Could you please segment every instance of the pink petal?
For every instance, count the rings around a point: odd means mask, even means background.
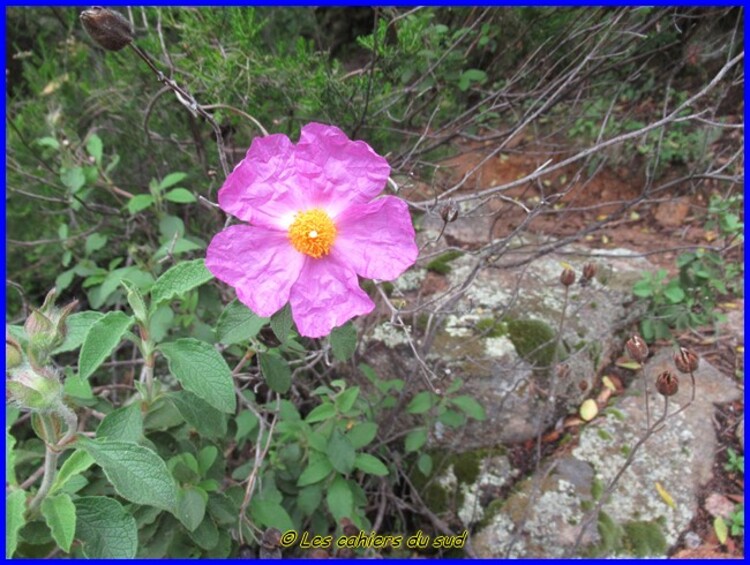
[[[246,222],[277,229],[286,229],[297,211],[306,207],[307,199],[296,174],[294,164],[295,147],[284,134],[274,134],[254,139],[245,157],[227,178],[218,195],[219,204],[223,210]]]
[[[372,311],[375,305],[359,286],[356,274],[349,268],[328,257],[316,260],[308,259],[297,281],[292,288],[290,301],[293,319],[301,335],[309,337],[321,337],[329,334],[334,327],[339,326],[355,316],[366,314]]]
[[[312,191],[313,204],[327,210],[333,216],[337,215],[350,204],[368,202],[382,191],[390,174],[390,167],[385,159],[378,155],[365,141],[351,141],[339,128],[311,122],[302,128],[300,140],[295,151],[295,166],[300,176],[308,179],[308,185]]]
[[[351,205],[336,220],[338,234],[330,254],[341,263],[348,265],[361,277],[383,280],[392,280],[398,277],[416,261],[418,254],[418,248],[415,241],[415,233],[407,204],[402,200],[392,196],[384,196],[366,204]]]
[[[285,232],[279,232],[260,227],[244,225],[234,225],[218,233],[209,244],[206,255],[206,267],[220,280],[236,288],[238,299],[259,316],[269,316],[282,308],[289,299],[291,290],[301,273],[305,262],[305,255],[298,252],[292,247]]]

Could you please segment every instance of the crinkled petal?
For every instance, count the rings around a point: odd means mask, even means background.
[[[307,179],[313,205],[323,208],[330,214],[336,216],[350,204],[368,202],[382,191],[390,174],[390,167],[386,160],[380,156],[364,141],[351,141],[339,128],[316,123],[310,123],[302,128],[300,140],[295,151],[295,166],[300,177]]]
[[[392,196],[385,196],[366,204],[351,205],[336,220],[338,234],[331,253],[339,262],[351,266],[361,277],[384,280],[392,280],[398,277],[416,261],[418,254],[418,248],[415,241],[415,233],[407,204],[402,200]]]
[[[307,198],[297,176],[294,164],[295,147],[284,134],[274,134],[263,137],[255,137],[245,157],[227,178],[218,195],[219,204],[224,211],[242,220],[256,225],[285,230],[291,222],[295,213],[307,206]]]
[[[365,292],[359,287],[358,278],[354,271],[329,256],[318,260],[308,259],[291,292],[290,301],[293,319],[301,335],[309,337],[321,337],[329,334],[333,328],[341,325],[355,316],[366,314],[372,311],[375,305]]]
[[[290,291],[302,272],[306,257],[292,247],[285,233],[254,226],[242,225],[234,225],[218,233],[212,240],[207,250],[206,259],[206,267],[220,280],[235,288],[239,299],[243,303],[259,316],[269,316],[283,307],[290,297]]]

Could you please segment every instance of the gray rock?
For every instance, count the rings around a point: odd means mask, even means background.
[[[696,398],[687,409],[668,418],[663,428],[642,445],[628,469],[620,477],[598,520],[598,531],[588,530],[578,554],[663,556],[669,546],[674,545],[697,511],[700,488],[710,479],[717,442],[713,427],[714,403],[727,402],[740,397],[740,392],[733,380],[724,376],[704,360],[696,372]],[[573,544],[592,499],[592,490],[599,496],[624,464],[630,451],[644,434],[647,419],[640,380],[636,380],[613,408],[605,409],[599,417],[582,428],[577,446],[571,451],[571,457],[555,463],[546,462],[536,474],[520,485],[516,493],[503,503],[501,510],[472,538],[473,547],[480,557],[552,557],[564,555]],[[674,370],[671,351],[664,349],[646,364],[645,373],[649,379],[651,422],[661,415],[665,402],[653,389],[653,379],[663,370]],[[690,400],[689,378],[682,376],[679,393],[670,399],[670,414]],[[522,532],[513,547],[509,548],[512,533],[519,524]],[[541,485],[533,497],[535,485]]]
[[[585,261],[575,256],[586,251],[569,245],[559,253],[536,258],[527,265],[511,267],[507,264],[531,257],[543,242],[530,236],[515,243],[515,248],[491,267],[485,266],[472,277],[479,259],[468,253],[452,261],[447,279],[449,290],[436,296],[422,316],[432,315],[429,332],[412,330],[416,344],[426,355],[427,361],[445,381],[436,383],[441,388],[457,376],[466,383],[463,392],[472,395],[483,403],[489,418],[483,422],[471,421],[462,431],[438,430],[437,440],[461,450],[491,447],[499,443],[523,441],[534,437],[564,412],[574,410],[587,394],[598,372],[621,346],[618,332],[631,323],[639,313],[629,306],[631,282],[621,284],[650,265],[641,258],[627,259],[624,252],[612,251],[609,257],[597,259],[598,276],[585,287],[577,283],[570,287],[562,336],[557,346],[558,356],[554,358],[555,338],[565,300],[565,290],[558,280],[564,263],[569,263],[580,273]],[[384,322],[373,329],[364,339],[380,342],[390,348],[402,348],[405,356],[410,354],[404,332]],[[426,300],[418,295],[419,277],[424,277],[424,271],[417,270],[396,281],[394,294],[414,308]],[[554,359],[565,361],[570,369],[568,378],[559,379],[555,376]],[[436,235],[426,229],[423,238]]]

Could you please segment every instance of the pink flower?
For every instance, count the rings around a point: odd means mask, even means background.
[[[375,305],[359,285],[357,276],[384,280],[394,280],[416,261],[418,252],[413,225],[405,202],[393,196],[377,197],[383,189],[390,173],[388,162],[363,141],[352,141],[337,127],[311,123],[303,127],[299,143],[295,145],[283,134],[255,138],[246,156],[228,177],[217,195],[223,210],[250,224],[233,225],[216,235],[207,249],[206,266],[218,279],[236,288],[238,299],[260,316],[270,316],[289,302],[293,318],[301,335],[320,338],[355,316],[370,313]]]

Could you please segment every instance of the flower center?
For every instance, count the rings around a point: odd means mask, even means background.
[[[332,220],[324,210],[317,208],[298,213],[295,216],[294,220],[288,231],[289,239],[296,250],[317,259],[328,254],[337,234],[336,228]]]

